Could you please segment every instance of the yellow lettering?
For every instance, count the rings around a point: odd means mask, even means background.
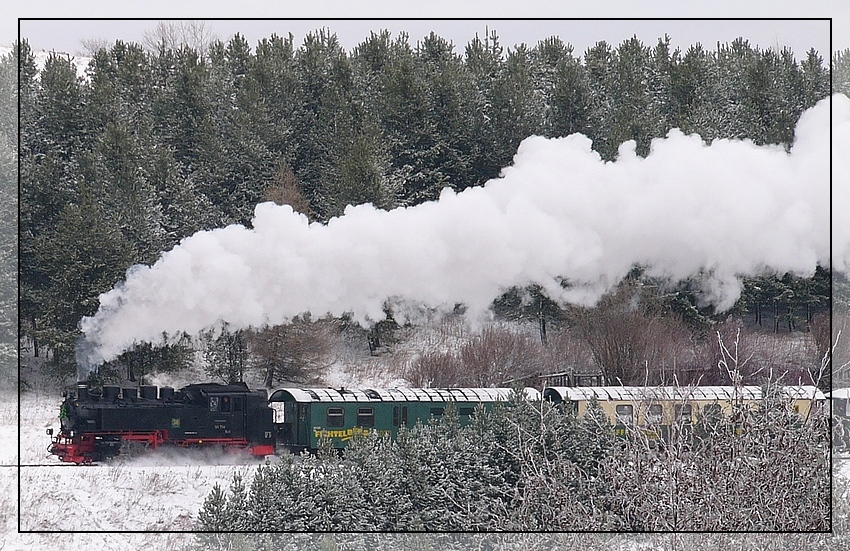
[[[367,436],[373,433],[383,436],[391,436],[391,430],[380,430],[368,428],[358,427],[340,430],[329,430],[318,427],[314,427],[314,438],[335,438],[347,441],[356,436]]]

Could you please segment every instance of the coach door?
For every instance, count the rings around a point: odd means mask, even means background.
[[[393,429],[396,434],[400,427],[408,427],[408,405],[397,405],[393,407]]]
[[[310,403],[297,403],[296,445],[310,446],[310,432],[312,426],[310,416]]]

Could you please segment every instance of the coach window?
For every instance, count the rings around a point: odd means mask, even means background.
[[[433,417],[437,417],[442,416],[444,412],[444,408],[430,408],[430,415]]]
[[[331,407],[327,409],[327,423],[326,423],[328,427],[344,427],[344,412],[343,408],[337,407]]]
[[[692,420],[692,408],[691,404],[681,404],[675,406],[675,415],[676,421],[685,424],[691,424]]]
[[[624,405],[622,404],[615,407],[617,423],[623,425],[628,425],[632,423],[633,415],[633,405]]]
[[[464,416],[472,416],[474,412],[474,408],[470,407],[461,407],[463,408],[459,408],[459,415]]]
[[[358,408],[357,413],[357,426],[366,427],[374,427],[374,409],[370,407],[371,408]]]
[[[662,423],[663,413],[663,406],[660,404],[651,404],[648,409],[647,416],[647,423],[651,425],[657,425]]]
[[[231,410],[231,398],[228,396],[223,396],[221,399],[221,411],[224,412],[230,412]]]
[[[209,410],[212,411],[218,411],[219,409],[219,397],[217,396],[211,396],[209,399]]]

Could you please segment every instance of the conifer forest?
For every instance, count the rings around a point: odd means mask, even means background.
[[[850,50],[829,54],[754,47],[744,37],[725,44],[673,48],[667,35],[647,44],[635,37],[617,44],[599,42],[582,53],[559,37],[541,37],[537,44],[503,45],[495,31],[456,45],[434,33],[422,38],[376,30],[348,52],[330,29],[318,29],[297,45],[291,35],[273,35],[252,45],[241,35],[205,43],[116,43],[94,45],[84,75],[66,54],[50,54],[41,66],[25,39],[0,61],[0,195],[0,312],[0,362],[12,373],[21,349],[41,376],[65,384],[76,380],[80,320],[99,311],[100,296],[117,286],[135,265],[151,265],[192,234],[236,224],[250,227],[258,203],[286,204],[320,225],[343,216],[349,205],[371,204],[385,211],[436,202],[446,188],[458,193],[498,178],[528,136],[555,138],[584,134],[603,161],[615,161],[630,139],[639,157],[649,156],[653,141],[676,129],[705,141],[739,140],[791,150],[799,116],[835,92],[850,96]],[[704,439],[673,440],[665,450],[617,438],[598,411],[579,419],[549,405],[515,399],[460,426],[450,412],[433,424],[420,424],[393,441],[377,436],[356,439],[342,454],[328,448],[259,467],[252,481],[235,476],[229,488],[215,487],[200,508],[196,528],[205,531],[505,532],[548,531],[825,531],[847,528],[847,507],[831,517],[831,487],[828,430],[823,422],[796,423],[767,404],[752,416],[753,430],[742,436],[705,429]],[[341,361],[340,344],[380,361],[409,386],[458,387],[540,385],[540,375],[569,371],[627,385],[811,384],[828,391],[834,381],[850,381],[850,362],[830,366],[830,353],[847,355],[846,339],[834,343],[834,332],[847,324],[850,286],[824,264],[810,278],[779,272],[745,278],[738,302],[722,311],[701,300],[699,280],[660,281],[639,265],[593,306],[562,304],[535,284],[507,289],[491,303],[493,323],[477,332],[451,325],[464,314],[462,303],[429,334],[402,320],[388,301],[383,318],[368,326],[350,317],[307,311],[287,324],[231,330],[225,319],[215,330],[162,343],[140,343],[100,367],[98,381],[140,381],[157,374],[203,373],[218,382],[250,381],[270,389],[283,382],[319,386],[330,365]],[[277,545],[236,534],[197,534],[196,548],[245,549]],[[432,541],[443,549],[463,546],[444,533]],[[408,355],[411,341],[433,343]]]
[[[377,31],[348,53],[329,29],[320,29],[296,45],[291,37],[271,36],[252,47],[241,35],[199,47],[161,42],[157,48],[119,41],[96,49],[82,78],[66,55],[52,55],[39,72],[25,40],[2,65],[7,79],[20,61],[20,335],[60,373],[72,372],[79,320],[97,310],[98,296],[120,281],[130,266],[149,263],[193,232],[237,223],[249,226],[255,204],[268,200],[288,204],[320,223],[342,214],[346,205],[369,202],[385,210],[435,200],[444,187],[458,191],[484,183],[509,165],[520,141],[530,135],[557,137],[581,132],[604,160],[615,160],[620,143],[634,139],[638,155],[646,155],[651,141],[675,127],[709,141],[727,137],[790,147],[798,115],[830,94],[829,61],[817,52],[759,50],[743,39],[711,49],[695,43],[685,51],[671,49],[667,36],[647,45],[635,38],[616,45],[601,42],[581,53],[557,37],[543,38],[535,45],[502,46],[496,33],[455,46],[435,34],[419,39]],[[779,275],[746,281],[743,296],[734,310],[776,330],[809,329],[817,314],[828,310],[828,269],[820,269],[812,280]],[[511,319],[535,318],[540,325],[579,324],[588,316],[567,312],[531,287],[532,305],[510,290],[493,305],[498,315]],[[725,319],[700,306],[685,282],[673,292],[644,301],[648,310],[670,311],[691,330]],[[168,349],[135,351],[139,363],[153,354],[161,363],[180,362],[180,353]],[[834,56],[836,90],[847,88],[847,52]],[[384,326],[370,329],[377,341]]]

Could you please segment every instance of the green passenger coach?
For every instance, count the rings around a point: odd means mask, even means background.
[[[412,428],[419,421],[424,422],[442,416],[449,402],[454,404],[461,423],[467,423],[479,403],[488,408],[498,401],[507,401],[515,390],[508,388],[453,388],[447,389],[423,388],[362,389],[298,388],[278,388],[270,395],[269,402],[274,412],[274,421],[278,446],[293,452],[317,449],[321,438],[329,438],[334,448],[344,448],[353,437],[375,432],[395,438],[400,428]],[[524,393],[527,399],[540,400],[540,392],[532,388],[525,388]]]

